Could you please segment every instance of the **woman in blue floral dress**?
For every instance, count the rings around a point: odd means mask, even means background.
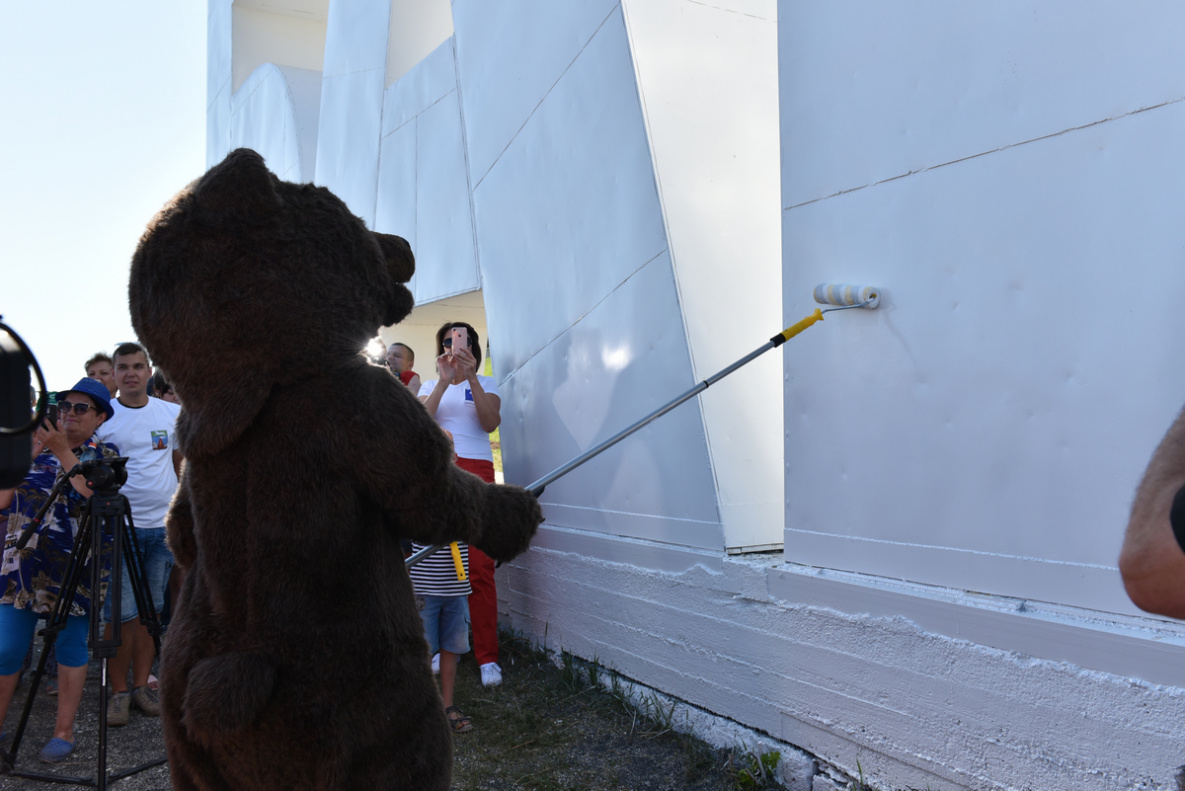
[[[23,550],[16,550],[16,540],[45,504],[56,482],[79,462],[118,455],[113,445],[94,443],[92,436],[100,424],[112,415],[109,391],[97,380],[83,379],[71,390],[57,393],[60,420],[56,425],[48,421],[33,434],[34,459],[26,479],[15,489],[0,490],[0,524],[6,535],[0,574],[0,723],[5,716],[19,680],[19,671],[39,620],[48,617],[54,609],[74,545],[82,509],[91,492],[81,475],[73,476]],[[91,592],[89,566],[75,593],[66,624],[56,643],[59,672],[58,713],[53,737],[40,752],[41,760],[52,763],[63,760],[74,748],[73,724],[82,694],[88,665],[87,639],[92,592],[99,594],[95,600],[101,604],[104,591]],[[108,552],[101,557],[104,581],[111,562]]]

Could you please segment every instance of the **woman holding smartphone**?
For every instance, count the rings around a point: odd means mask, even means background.
[[[418,397],[441,427],[452,433],[458,466],[490,483],[495,481],[492,453],[489,436],[500,424],[500,399],[495,379],[477,373],[481,363],[480,339],[474,328],[465,322],[450,322],[441,327],[436,334],[438,379],[422,383]],[[477,548],[469,546],[469,561],[472,592],[468,598],[475,656],[480,668],[483,687],[498,686],[502,681],[502,672],[498,664],[497,599],[494,577],[494,562]]]

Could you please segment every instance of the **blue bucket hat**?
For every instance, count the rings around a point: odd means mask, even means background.
[[[97,403],[99,409],[105,412],[108,420],[114,417],[114,411],[110,403],[110,392],[106,386],[97,380],[88,377],[81,379],[72,389],[60,391],[55,395],[55,401],[60,401],[67,393],[77,392],[90,397]]]

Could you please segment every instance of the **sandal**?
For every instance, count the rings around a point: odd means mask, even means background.
[[[464,733],[472,730],[473,726],[470,719],[456,706],[450,706],[446,708],[446,716],[452,729],[456,733]]]

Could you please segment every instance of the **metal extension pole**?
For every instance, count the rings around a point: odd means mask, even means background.
[[[652,413],[622,431],[568,462],[525,488],[538,498],[546,486],[576,468],[623,440],[663,415],[702,392],[712,385],[768,351],[781,345],[817,322],[823,320],[823,314],[835,310],[863,307],[868,303],[832,308],[826,310],[818,309],[813,313],[771,338],[767,343],[708,378]],[[406,559],[405,565],[410,568],[445,545],[433,545],[417,551]]]

